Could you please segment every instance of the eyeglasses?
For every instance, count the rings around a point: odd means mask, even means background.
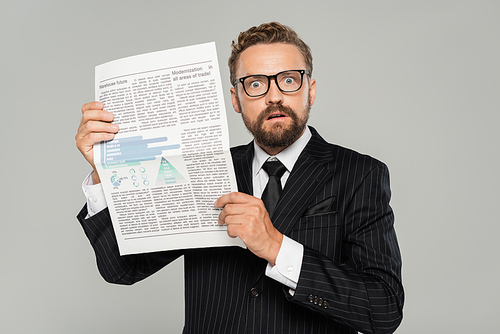
[[[311,75],[307,70],[290,70],[281,72],[274,75],[253,75],[240,78],[233,83],[234,86],[241,82],[245,92],[250,97],[257,97],[265,95],[269,91],[271,78],[272,80],[273,78],[277,86],[280,91],[287,93],[298,91],[302,87],[304,74]]]

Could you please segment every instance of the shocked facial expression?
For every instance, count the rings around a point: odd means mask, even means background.
[[[253,135],[257,144],[269,154],[274,155],[290,145],[303,134],[308,118],[310,108],[314,102],[316,93],[316,82],[304,73],[301,88],[294,92],[282,92],[275,83],[276,78],[270,80],[269,89],[266,94],[256,97],[247,96],[241,82],[237,84],[231,90],[232,103],[235,111],[242,114],[244,122],[247,128]],[[273,44],[261,44],[250,47],[241,53],[236,68],[236,79],[252,75],[274,75],[280,72],[291,70],[305,70],[306,66],[303,56],[295,46],[288,44],[277,43]],[[280,83],[280,87],[286,90],[285,83]]]

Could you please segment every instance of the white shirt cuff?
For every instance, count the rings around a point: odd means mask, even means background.
[[[88,215],[86,218],[93,216],[107,207],[107,204],[102,186],[101,184],[95,185],[93,181],[93,170],[84,180],[82,184],[82,188],[87,200],[87,207]]]
[[[268,263],[266,270],[266,276],[267,276],[291,288],[290,294],[293,295],[299,279],[303,257],[303,245],[283,235],[283,241],[276,260],[276,264],[273,266]]]

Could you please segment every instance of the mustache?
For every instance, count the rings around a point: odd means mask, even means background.
[[[272,104],[268,106],[260,113],[259,117],[259,121],[263,121],[262,122],[268,118],[270,114],[277,112],[283,113],[284,114],[289,117],[293,117],[292,118],[296,116],[296,114],[292,108],[285,106],[281,104]]]

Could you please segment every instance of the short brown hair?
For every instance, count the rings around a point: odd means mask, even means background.
[[[248,30],[240,33],[237,40],[232,41],[231,47],[232,49],[231,56],[229,57],[228,64],[230,72],[230,80],[232,85],[235,80],[236,64],[242,52],[251,46],[261,44],[284,43],[296,46],[303,56],[306,64],[306,69],[311,75],[313,70],[311,49],[300,39],[295,31],[289,27],[276,22],[271,22],[249,28]]]

